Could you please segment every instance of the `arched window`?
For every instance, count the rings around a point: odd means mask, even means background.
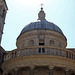
[[[39,39],[39,45],[44,45],[44,40]]]
[[[50,44],[52,47],[55,43],[54,40],[50,40]]]
[[[33,46],[34,44],[34,40],[30,40],[29,42],[29,46]]]

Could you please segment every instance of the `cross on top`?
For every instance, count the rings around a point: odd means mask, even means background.
[[[42,8],[44,4],[41,3],[40,6],[41,4],[41,8]]]

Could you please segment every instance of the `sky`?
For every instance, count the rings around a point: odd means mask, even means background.
[[[46,15],[46,20],[50,21],[51,22],[52,22],[60,27],[67,39],[67,48],[75,48],[75,0],[6,0],[7,6],[8,6],[8,10],[7,13],[4,27],[4,31],[3,31],[4,33],[2,37],[2,40],[1,45],[6,51],[10,51],[14,49],[16,49],[16,44],[17,38],[19,35],[24,26],[30,23],[31,22],[33,22],[37,20],[38,18],[38,14],[40,10],[41,6],[40,5],[41,3],[45,4],[43,6],[43,10],[45,11]]]

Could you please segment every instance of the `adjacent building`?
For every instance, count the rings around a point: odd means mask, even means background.
[[[5,54],[5,50],[1,47],[1,42],[3,31],[4,26],[5,22],[5,19],[8,8],[7,7],[5,0],[0,0],[0,75],[1,75],[2,72],[1,65],[3,61],[3,55]]]

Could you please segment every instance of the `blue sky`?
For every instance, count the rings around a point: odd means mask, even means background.
[[[46,14],[46,20],[47,20],[54,23],[59,26],[62,30],[67,39],[67,44],[68,42],[67,48],[75,48],[75,43],[74,45],[75,41],[75,0],[6,0],[8,7],[9,11],[8,9],[6,19],[5,23],[6,23],[4,27],[4,33],[2,38],[2,42],[1,44],[4,49],[8,51],[8,50],[12,50],[16,48],[16,40],[24,26],[30,23],[31,22],[36,21],[38,18],[38,14],[40,10],[40,6],[41,8],[40,4],[42,3],[44,4],[43,8]]]

